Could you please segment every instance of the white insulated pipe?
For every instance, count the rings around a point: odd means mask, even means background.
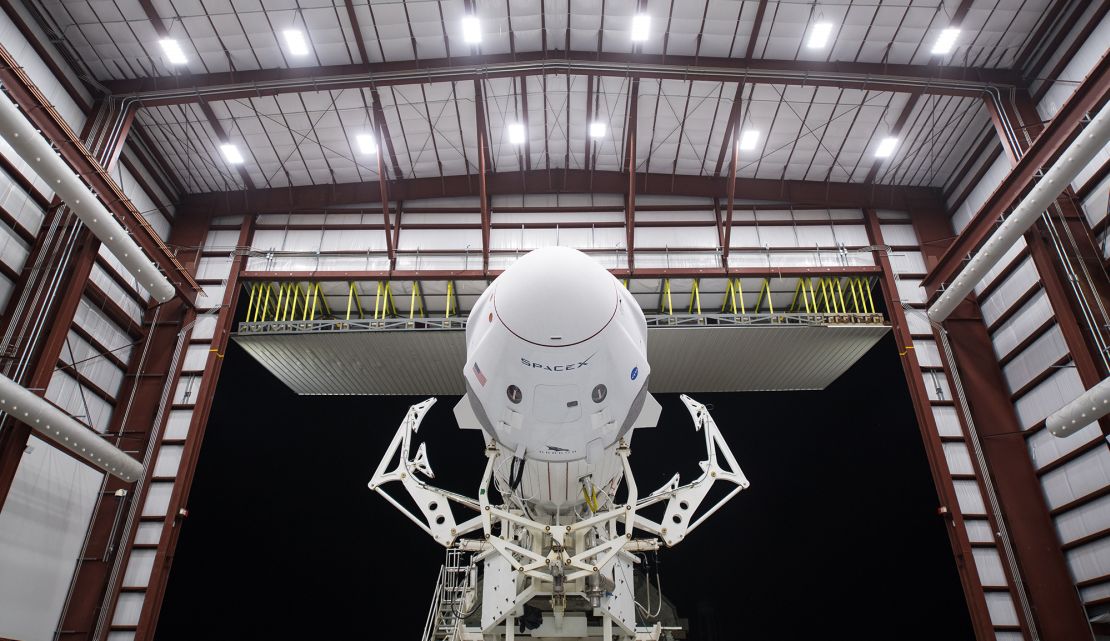
[[[1051,434],[1059,438],[1067,437],[1109,413],[1110,413],[1110,377],[1103,380],[1049,416],[1046,421],[1046,427]]]
[[[91,465],[127,482],[133,482],[142,477],[143,467],[139,461],[106,441],[102,436],[77,421],[59,408],[7,377],[0,375],[0,411],[6,412],[9,416],[29,426],[39,435],[54,441]]]
[[[1051,167],[987,240],[928,310],[928,318],[936,324],[945,320],[983,278],[998,261],[1077,176],[1079,172],[1091,162],[1110,140],[1110,103],[1107,103]]]
[[[45,138],[24,115],[19,106],[6,93],[0,107],[0,135],[32,169],[41,178],[46,181],[59,197],[112,253],[138,282],[145,289],[158,301],[163,303],[172,299],[176,293],[174,287],[152,262],[96,195],[88,187]]]

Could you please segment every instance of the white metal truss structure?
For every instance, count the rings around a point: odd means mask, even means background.
[[[576,636],[581,638],[655,640],[662,638],[662,625],[638,625],[631,568],[640,561],[632,554],[677,544],[749,484],[706,406],[684,395],[683,399],[697,430],[704,434],[707,458],[700,463],[702,474],[682,486],[677,474],[665,485],[642,499],[628,460],[629,446],[622,438],[613,455],[620,459],[626,491],[623,500],[617,500],[615,487],[610,493],[583,485],[587,514],[576,514],[573,522],[542,521],[532,517],[524,503],[513,498],[497,504],[491,497],[497,465],[513,455],[490,440],[485,448],[487,463],[475,499],[435,487],[423,479],[434,479],[424,442],[412,452],[412,440],[436,398],[411,406],[368,485],[443,546],[471,553],[471,568],[480,562],[483,568],[481,584],[470,574],[464,589],[453,583],[454,596],[443,590],[445,575],[441,575],[436,600],[449,599],[448,608],[433,606],[430,619],[450,612],[448,630],[430,620],[426,633],[437,639],[480,640],[499,633],[512,640],[520,618],[537,602],[553,616],[541,619],[531,636]],[[417,509],[412,509],[386,490],[389,483],[400,483]],[[718,481],[734,486],[725,496],[707,501],[712,488]],[[477,514],[459,523],[449,505],[453,503]],[[663,505],[663,518],[654,521],[644,510]],[[459,606],[473,614],[480,607],[480,616],[472,622],[458,610]],[[648,536],[636,538],[636,530]]]

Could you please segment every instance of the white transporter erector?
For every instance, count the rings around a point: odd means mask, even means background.
[[[661,639],[667,634],[660,624],[638,619],[633,570],[640,554],[678,543],[748,483],[705,406],[682,395],[696,428],[704,433],[707,454],[700,477],[682,486],[677,473],[664,487],[641,497],[628,461],[633,430],[656,426],[661,407],[648,392],[647,329],[644,314],[626,288],[594,260],[577,250],[557,247],[536,250],[522,257],[491,283],[470,312],[466,329],[467,360],[464,369],[467,393],[454,410],[460,428],[483,431],[487,463],[475,499],[429,485],[433,475],[423,442],[413,455],[410,444],[434,398],[411,407],[369,484],[450,552],[440,583],[425,638],[488,641],[523,637],[558,639]],[[416,507],[412,509],[387,493],[391,483],[401,483]],[[706,502],[707,494],[718,480],[734,486],[722,498]],[[477,513],[467,520],[457,521],[451,503]]]

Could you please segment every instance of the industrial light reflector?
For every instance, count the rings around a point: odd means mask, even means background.
[[[833,26],[832,22],[819,22],[814,24],[811,29],[809,38],[807,43],[807,47],[813,49],[818,49],[826,47],[829,41]]]
[[[462,31],[464,41],[469,44],[478,44],[482,41],[481,25],[479,19],[475,16],[469,15],[462,18]]]
[[[232,164],[243,164],[244,159],[240,151],[236,145],[229,143],[227,143],[220,146],[221,151],[226,161]]]
[[[885,137],[880,143],[874,155],[879,158],[886,158],[892,155],[898,143],[898,138],[894,137]]]
[[[377,150],[376,143],[373,136],[369,134],[360,134],[356,136],[356,142],[360,152],[364,154],[375,154]]]
[[[946,54],[952,51],[956,41],[960,33],[960,29],[956,28],[945,28],[939,35],[931,51],[932,54]]]
[[[508,125],[507,130],[508,139],[510,143],[517,145],[523,144],[526,140],[525,129],[523,123],[512,123]]]
[[[168,61],[172,64],[178,65],[187,63],[188,60],[177,40],[173,39],[161,39],[160,45]]]
[[[742,132],[738,145],[738,149],[745,151],[753,150],[756,148],[760,135],[758,130],[749,129]]]
[[[299,56],[303,56],[309,54],[309,49],[308,44],[303,32],[297,29],[285,29],[283,34],[287,47],[288,52],[292,55]]]
[[[648,39],[650,30],[651,18],[649,14],[637,14],[632,18],[631,33],[631,40],[635,42],[642,42]]]
[[[592,122],[589,126],[589,136],[592,138],[601,138],[605,136],[607,132],[607,125],[603,122]]]

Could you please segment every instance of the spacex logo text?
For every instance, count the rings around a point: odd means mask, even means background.
[[[543,369],[547,371],[557,372],[572,371],[587,366],[593,355],[592,353],[590,356],[580,362],[554,365],[540,363],[531,361],[523,357],[520,360],[525,367],[536,369]]]

